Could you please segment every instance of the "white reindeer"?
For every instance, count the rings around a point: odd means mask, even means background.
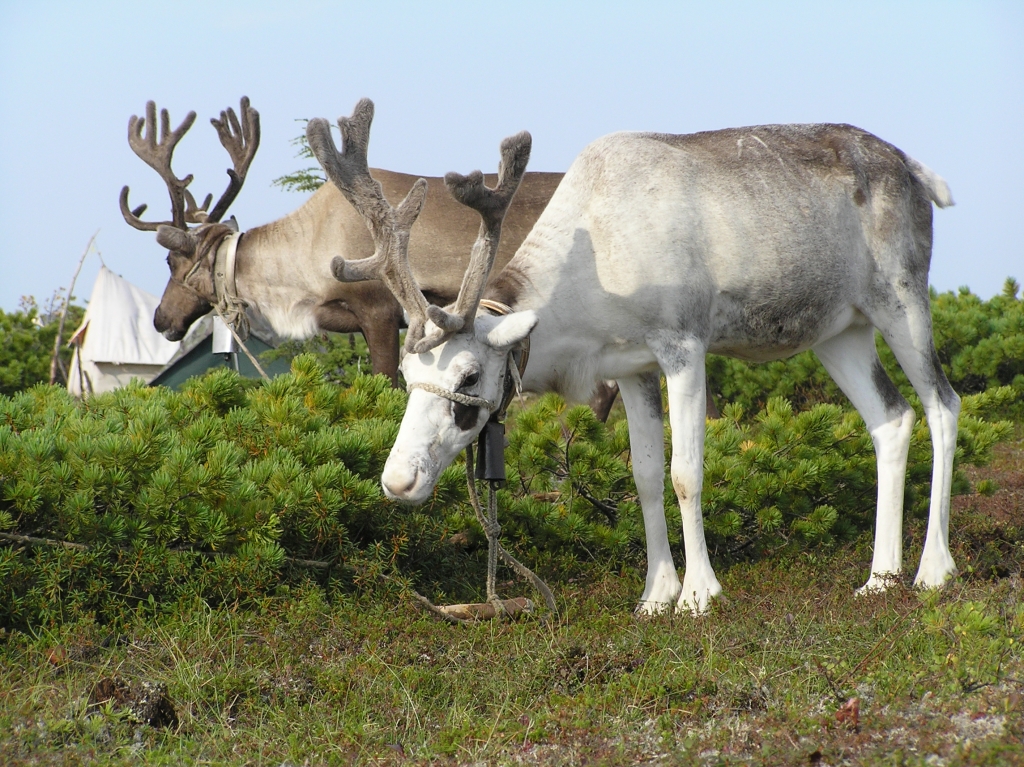
[[[522,381],[528,391],[556,390],[572,400],[584,400],[599,379],[617,380],[627,411],[634,474],[646,527],[648,571],[638,610],[654,613],[670,606],[699,613],[721,589],[708,557],[700,507],[705,416],[705,355],[709,352],[763,362],[812,348],[864,418],[877,452],[878,489],[875,549],[866,589],[882,589],[901,568],[904,479],[914,414],[877,360],[873,330],[880,330],[921,398],[931,432],[934,454],[929,524],[916,584],[936,588],[957,572],[948,545],[950,488],[959,406],[933,347],[927,280],[932,240],[932,207],[953,204],[943,179],[886,142],[848,125],[773,125],[679,135],[618,132],[595,141],[576,158],[535,227],[485,295],[511,307],[504,317],[476,311],[500,232],[501,216],[529,159],[528,133],[503,142],[499,187],[486,190],[479,174],[445,177],[453,196],[480,211],[484,221],[458,300],[449,311],[425,304],[408,269],[404,247],[424,194],[421,183],[393,210],[367,172],[365,151],[373,105],[364,99],[350,119],[340,118],[344,150],[338,154],[324,119],[309,122],[307,137],[328,176],[366,217],[378,248],[373,258],[349,263],[335,258],[332,271],[342,281],[383,275],[413,319],[402,369],[411,390],[407,409],[381,479],[388,497],[416,504],[429,496],[440,473],[481,430],[502,395],[511,349],[531,336],[530,362]],[[671,555],[663,506],[664,457],[659,368],[666,376],[672,445],[671,476],[681,510],[686,562],[681,584]]]

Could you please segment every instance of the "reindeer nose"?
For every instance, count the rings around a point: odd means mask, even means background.
[[[381,481],[386,495],[393,500],[409,500],[414,489],[418,485],[419,473],[417,467],[405,462],[394,462],[388,461],[382,474]]]

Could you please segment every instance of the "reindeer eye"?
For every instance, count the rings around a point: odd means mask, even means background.
[[[464,379],[460,388],[465,388],[470,387],[476,384],[479,380],[480,376],[478,372],[474,372],[469,375]]]

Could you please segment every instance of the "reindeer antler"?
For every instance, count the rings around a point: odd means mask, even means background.
[[[419,178],[398,208],[393,208],[384,197],[381,185],[368,173],[367,149],[374,110],[372,100],[361,99],[350,117],[338,119],[343,149],[338,153],[327,121],[320,118],[309,120],[306,139],[327,175],[363,217],[369,227],[375,246],[375,254],[369,258],[348,261],[339,256],[332,259],[331,268],[336,279],[345,282],[381,279],[410,316],[405,348],[412,353],[422,353],[438,345],[459,330],[472,328],[477,308],[497,252],[503,218],[523,176],[529,158],[532,141],[530,133],[522,132],[502,141],[498,186],[493,190],[484,186],[482,173],[476,170],[467,177],[450,172],[444,180],[454,199],[480,212],[482,223],[456,303],[445,309],[429,304],[414,279],[408,260],[409,230],[422,209],[426,191],[426,181]],[[437,329],[426,335],[426,319],[434,323]]]
[[[376,279],[382,280],[410,316],[410,325],[405,347],[411,350],[422,336],[427,317],[428,303],[414,280],[408,261],[408,241],[411,228],[424,204],[427,185],[425,179],[418,179],[403,201],[395,209],[384,197],[381,185],[370,175],[367,163],[367,150],[374,109],[372,101],[364,98],[358,102],[350,118],[340,116],[338,123],[342,138],[342,152],[338,152],[327,121],[321,118],[311,119],[307,125],[307,138],[311,148],[329,178],[363,217],[370,231],[375,247],[374,256],[349,261],[337,255],[331,262],[332,274],[341,282],[352,282]]]
[[[482,297],[499,246],[502,222],[521,181],[529,160],[533,139],[528,132],[523,131],[502,141],[498,183],[493,190],[484,185],[483,174],[478,170],[466,176],[452,172],[445,175],[445,185],[455,200],[477,211],[481,216],[481,225],[459,293],[451,311],[432,305],[428,307],[428,316],[444,333],[444,337],[460,330],[472,328],[479,302]]]
[[[230,180],[227,188],[208,216],[208,220],[214,222],[220,221],[242,188],[249,167],[258,149],[260,140],[260,125],[258,112],[250,106],[249,98],[243,96],[240,101],[241,122],[231,108],[221,112],[220,119],[212,118],[211,123],[217,131],[219,139],[231,158],[234,168],[227,170]]]
[[[129,186],[123,186],[120,195],[120,208],[126,222],[135,228],[145,231],[156,231],[162,224],[186,231],[189,224],[219,222],[241,189],[248,169],[259,146],[260,132],[258,112],[250,107],[248,97],[241,97],[241,123],[231,107],[221,113],[220,120],[211,120],[223,145],[231,157],[234,167],[227,171],[230,179],[228,187],[211,212],[207,213],[213,194],[207,195],[202,206],[198,205],[187,188],[193,179],[191,173],[182,179],[177,178],[171,168],[172,157],[177,144],[194,123],[197,114],[192,110],[175,130],[171,131],[168,110],[161,109],[160,141],[157,140],[156,107],[153,101],[147,102],[145,119],[133,115],[129,121],[128,141],[135,153],[159,174],[166,184],[171,200],[171,221],[147,222],[139,218],[148,206],[143,204],[132,210],[128,204]]]
[[[136,155],[157,172],[166,184],[171,200],[172,220],[164,222],[144,222],[139,217],[148,207],[145,203],[132,210],[128,206],[129,186],[123,186],[120,196],[121,211],[126,221],[135,228],[146,231],[154,231],[161,225],[169,225],[181,229],[186,228],[186,211],[185,200],[186,188],[194,178],[191,174],[182,179],[176,177],[171,168],[172,155],[177,144],[195,121],[196,113],[191,110],[177,129],[170,131],[169,112],[165,109],[161,109],[161,128],[159,142],[157,139],[156,104],[151,100],[146,103],[146,117],[142,118],[132,115],[129,121],[128,136],[129,143]],[[189,195],[190,202],[194,207],[194,199]],[[145,127],[145,137],[142,132]]]

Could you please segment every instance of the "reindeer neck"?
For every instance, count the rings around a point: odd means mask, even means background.
[[[518,248],[514,256],[499,274],[493,278],[483,296],[507,304],[515,311],[532,310],[543,313],[548,304],[560,301],[564,286],[561,276],[571,269],[571,262],[592,255],[592,249],[577,247],[578,230],[568,228],[561,222],[578,220],[576,201],[560,187],[551,198],[546,208]]]
[[[246,231],[237,249],[236,283],[239,296],[260,312],[281,336],[305,339],[318,330],[314,314],[317,307],[334,300],[343,288],[331,275],[329,266],[332,258],[357,249],[364,239],[369,240],[364,224],[332,185],[324,185],[296,210],[276,221]]]
[[[603,341],[595,332],[590,312],[601,309],[581,303],[579,276],[594,274],[594,254],[587,235],[580,229],[567,229],[556,226],[553,222],[577,219],[549,215],[552,206],[560,203],[558,193],[510,262],[485,290],[485,297],[505,303],[514,311],[532,310],[538,314],[539,321],[531,335],[531,357],[523,379],[524,386],[533,392],[556,391],[572,401],[586,401],[590,396],[596,377]]]

